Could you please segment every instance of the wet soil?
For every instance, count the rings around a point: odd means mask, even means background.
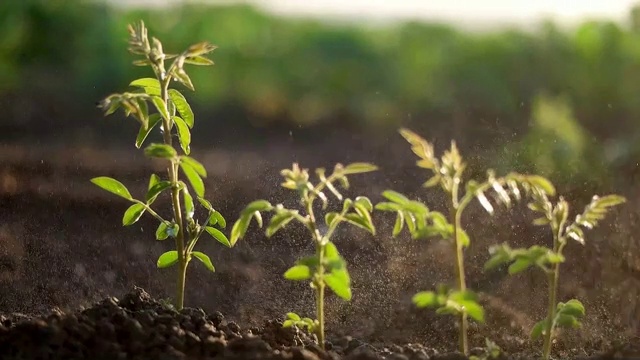
[[[327,327],[334,352],[322,353],[312,344],[304,350],[290,346],[309,345],[310,339],[301,334],[279,329],[283,314],[292,310],[306,316],[313,313],[313,298],[306,284],[286,282],[281,275],[299,257],[312,251],[303,228],[292,226],[268,240],[255,228],[233,249],[226,249],[213,242],[202,241],[197,248],[211,256],[217,271],[213,274],[194,263],[188,271],[186,304],[203,308],[178,314],[163,306],[174,294],[174,270],[156,270],[155,259],[173,244],[152,240],[157,223],[146,216],[135,226],[122,228],[120,217],[129,204],[94,187],[88,180],[95,176],[113,176],[126,184],[134,195],[144,194],[150,172],[162,173],[162,163],[151,162],[134,150],[15,145],[0,148],[0,312],[4,314],[0,348],[7,351],[33,351],[28,355],[13,354],[15,359],[96,358],[106,354],[142,359],[227,357],[232,358],[331,358],[337,356],[358,359],[418,359],[441,358],[456,348],[457,334],[450,318],[435,316],[431,310],[416,310],[411,304],[411,295],[453,278],[453,267],[448,248],[437,242],[408,240],[407,236],[390,237],[394,219],[375,213],[378,235],[374,237],[344,226],[336,234],[335,241],[348,262],[353,281],[354,300],[348,304],[330,295],[327,299]],[[587,245],[567,247],[568,262],[563,266],[560,299],[578,298],[586,304],[588,316],[582,328],[562,333],[553,348],[558,359],[584,358],[608,352],[607,358],[632,359],[640,331],[640,241],[636,235],[640,230],[640,210],[633,201],[587,237]],[[336,162],[374,161],[385,170],[362,179],[354,176],[348,196],[366,194],[376,203],[382,190],[391,188],[428,202],[434,209],[444,206],[440,197],[428,195],[420,187],[425,175],[416,166],[403,141],[348,149],[343,146],[264,146],[259,149],[193,151],[210,172],[206,182],[208,198],[232,222],[246,203],[260,197],[276,202],[294,200],[279,187],[279,170],[298,160],[304,167],[329,166]],[[463,221],[474,240],[466,255],[469,287],[477,290],[487,311],[487,323],[470,328],[470,342],[477,351],[489,337],[515,359],[531,359],[541,346],[526,339],[528,330],[545,312],[546,291],[544,278],[532,271],[510,278],[504,271],[482,272],[488,245],[509,240],[512,246],[528,246],[548,241],[547,234],[530,225],[526,211],[499,212],[493,219],[477,207],[470,207]],[[640,194],[636,187],[616,191],[636,200]],[[572,194],[578,209],[592,195]],[[145,288],[157,301],[139,291],[130,292],[134,286]],[[226,321],[216,323],[217,310],[226,316]],[[68,351],[42,355],[56,348]],[[158,210],[169,204],[157,201]],[[31,319],[19,326],[18,319]],[[110,297],[122,296],[121,302]]]

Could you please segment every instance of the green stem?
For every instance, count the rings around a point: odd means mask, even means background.
[[[180,191],[178,185],[178,162],[172,161],[168,173],[171,184],[171,194],[174,216],[176,222],[178,226],[178,233],[175,239],[175,246],[178,253],[178,264],[179,271],[178,276],[176,300],[176,308],[181,311],[184,306],[184,294],[186,278],[187,261],[185,247],[183,224],[180,201]],[[161,96],[165,106],[165,110],[168,114],[167,104],[169,99],[168,93],[168,89],[171,76],[164,74],[165,78],[161,79],[162,86],[161,91]],[[163,130],[164,144],[172,146],[171,124],[169,119],[163,117]]]
[[[325,347],[325,334],[324,311],[324,301],[325,285],[323,280],[324,272],[324,268],[321,264],[318,268],[317,280],[315,285],[316,287],[316,317],[319,323],[317,330],[317,335],[320,346],[324,351]],[[316,246],[316,249],[318,256],[319,261],[322,265],[324,256],[324,246],[318,243]]]
[[[459,234],[461,227],[461,215],[463,208],[457,208],[453,205],[451,211],[451,216],[454,229],[454,243],[456,258],[456,266],[455,266],[458,284],[458,290],[462,292],[466,290],[466,283],[464,261],[463,247],[459,240]],[[466,311],[460,314],[459,343],[459,351],[465,355],[468,355],[468,340],[467,336],[468,328],[468,319]]]
[[[560,270],[560,262],[553,265],[552,271],[547,274],[548,280],[548,308],[547,321],[544,335],[543,348],[543,360],[549,360],[552,345],[553,333],[553,323],[556,315],[557,291],[558,282]],[[554,253],[561,253],[563,246],[559,241],[559,237],[556,233],[554,241]]]

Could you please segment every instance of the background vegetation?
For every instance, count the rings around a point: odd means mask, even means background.
[[[591,21],[567,32],[550,22],[543,23],[533,32],[510,29],[489,33],[465,33],[445,25],[412,23],[383,27],[331,25],[315,21],[277,18],[246,6],[208,7],[189,5],[160,10],[114,8],[101,3],[69,0],[35,1],[1,1],[0,7],[0,106],[3,110],[0,131],[2,141],[42,140],[44,134],[56,133],[56,139],[68,142],[120,142],[131,129],[119,127],[112,118],[99,125],[102,115],[92,106],[109,91],[146,72],[131,66],[126,47],[126,24],[142,17],[152,33],[162,39],[167,49],[178,49],[196,39],[208,40],[219,46],[214,55],[217,67],[192,72],[198,91],[189,95],[202,119],[198,136],[205,140],[225,128],[227,132],[222,146],[249,144],[269,131],[287,133],[292,129],[333,127],[339,130],[385,134],[403,124],[445,144],[453,137],[470,148],[492,154],[491,165],[537,171],[561,182],[559,170],[570,167],[566,177],[575,182],[608,185],[613,175],[623,173],[632,180],[640,150],[640,22],[634,20],[638,13],[630,10],[629,25]]]

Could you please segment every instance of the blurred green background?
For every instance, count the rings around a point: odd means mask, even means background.
[[[122,127],[122,116],[104,120],[94,104],[109,93],[123,90],[132,78],[149,75],[147,68],[134,67],[126,44],[128,23],[143,18],[153,35],[161,39],[169,51],[178,51],[195,42],[207,40],[219,46],[214,53],[215,67],[190,68],[197,92],[187,94],[197,114],[195,147],[248,145],[272,135],[305,128],[312,138],[323,131],[366,132],[373,141],[383,142],[401,125],[408,126],[445,146],[452,137],[472,149],[481,149],[485,160],[501,170],[512,169],[536,171],[562,181],[603,186],[635,179],[640,145],[640,16],[630,8],[628,24],[589,21],[567,31],[548,21],[530,30],[505,29],[478,33],[465,32],[446,25],[413,22],[383,26],[330,24],[315,20],[276,17],[246,5],[214,6],[188,4],[167,9],[118,8],[98,2],[63,0],[37,1],[0,1],[0,140],[5,143],[24,142],[104,143],[130,145],[134,123]]]

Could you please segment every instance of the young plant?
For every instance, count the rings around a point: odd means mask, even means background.
[[[195,256],[208,270],[216,271],[208,255],[193,250],[198,240],[205,232],[227,247],[231,246],[229,239],[217,228],[226,228],[226,220],[204,197],[205,193],[203,179],[208,175],[204,166],[189,155],[191,138],[190,132],[194,125],[194,115],[190,106],[181,92],[169,86],[175,81],[194,91],[193,85],[184,68],[185,64],[200,65],[212,65],[213,61],[204,56],[217,47],[206,42],[197,43],[179,54],[165,54],[161,42],[153,36],[149,42],[145,24],[141,21],[135,25],[129,25],[129,52],[143,57],[133,62],[136,66],[150,66],[156,77],[137,79],[130,83],[132,91],[109,95],[99,104],[107,116],[119,109],[123,110],[126,116],[131,116],[141,125],[135,143],[136,148],[140,148],[152,130],[158,126],[163,137],[163,143],[152,143],[143,150],[146,156],[165,160],[167,164],[167,180],[155,174],[151,175],[144,200],[135,199],[121,182],[108,177],[97,177],[91,180],[96,185],[133,203],[124,213],[122,222],[125,227],[136,223],[146,211],[160,222],[155,234],[157,240],[174,239],[175,250],[164,252],[157,261],[157,268],[164,268],[178,264],[176,304],[178,310],[183,308],[187,265]],[[150,207],[164,191],[169,191],[172,205],[172,219],[166,220]],[[197,201],[208,213],[202,225],[195,218],[195,203],[187,184],[179,179],[179,169],[186,176],[196,196]],[[173,145],[173,136],[176,136],[184,154],[180,155]],[[170,59],[174,59],[170,64],[164,63]]]
[[[519,200],[522,195],[521,188],[526,195],[536,188],[541,192],[551,194],[556,193],[553,185],[543,177],[513,173],[503,177],[496,177],[493,171],[488,171],[487,179],[481,183],[471,180],[464,184],[462,176],[466,166],[454,141],[440,159],[435,156],[433,145],[409,130],[401,128],[400,133],[411,145],[414,153],[419,157],[418,166],[431,171],[433,175],[423,186],[429,188],[439,185],[449,197],[449,211],[448,218],[440,212],[430,210],[425,203],[411,200],[399,193],[389,190],[383,192],[383,196],[390,201],[378,203],[375,208],[382,211],[391,211],[396,213],[396,220],[392,236],[397,236],[406,225],[413,239],[422,239],[436,237],[449,241],[455,256],[455,269],[457,286],[453,289],[441,284],[436,291],[425,291],[417,293],[413,298],[414,304],[419,307],[435,307],[438,314],[449,314],[459,317],[459,351],[468,356],[468,342],[467,338],[468,316],[479,322],[484,322],[484,310],[478,302],[477,295],[466,287],[464,260],[464,249],[470,245],[470,237],[463,228],[461,222],[463,212],[474,199],[478,200],[485,210],[492,214],[494,209],[486,194],[490,191],[497,202],[510,205],[513,199]]]
[[[592,229],[604,218],[611,207],[624,203],[626,198],[616,195],[610,195],[602,197],[594,196],[591,201],[585,208],[582,214],[577,215],[573,222],[568,223],[569,211],[569,204],[561,197],[554,205],[544,193],[535,193],[533,200],[529,205],[530,209],[543,215],[534,221],[535,225],[549,225],[553,235],[553,247],[533,246],[527,249],[512,249],[506,244],[497,245],[490,248],[491,258],[485,265],[485,269],[492,269],[503,264],[510,264],[508,268],[509,274],[515,274],[534,266],[540,269],[547,275],[548,289],[548,310],[546,318],[538,323],[532,328],[531,337],[534,340],[544,335],[542,359],[548,360],[550,355],[554,331],[558,327],[575,328],[582,326],[580,320],[585,314],[585,309],[581,302],[575,299],[556,304],[557,290],[559,280],[560,266],[565,260],[562,252],[570,238],[584,245],[585,241],[583,229]]]
[[[302,318],[294,313],[287,314],[287,319],[283,325],[287,327],[295,325],[305,327],[316,335],[320,346],[324,349],[324,300],[325,288],[329,287],[335,294],[349,302],[352,296],[349,274],[344,260],[331,240],[332,235],[341,223],[346,222],[363,229],[375,235],[375,228],[371,220],[372,203],[367,197],[359,196],[353,200],[343,197],[336,187],[336,182],[346,189],[350,186],[346,176],[378,170],[376,166],[366,163],[354,163],[347,166],[336,165],[331,175],[325,176],[325,169],[320,168],[315,171],[319,181],[316,185],[312,183],[307,169],[300,169],[296,163],[289,169],[282,170],[281,174],[284,178],[283,187],[298,192],[302,211],[287,208],[280,204],[274,206],[265,200],[258,200],[251,203],[242,211],[240,216],[233,226],[230,239],[232,245],[245,234],[253,217],[261,228],[263,224],[261,212],[271,211],[275,213],[266,229],[266,236],[270,237],[293,220],[300,222],[307,228],[315,245],[315,255],[298,259],[295,265],[285,272],[284,277],[289,280],[298,281],[309,281],[315,293],[316,307],[316,319]],[[323,232],[313,205],[319,199],[322,203],[322,210],[327,210],[328,198],[323,191],[328,190],[342,203],[342,210],[326,212],[324,216],[326,227]]]

